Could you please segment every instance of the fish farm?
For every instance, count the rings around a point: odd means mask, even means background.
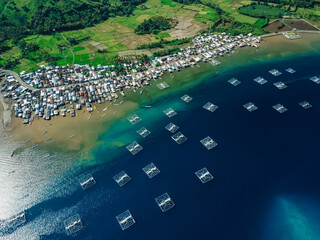
[[[118,185],[121,187],[128,183],[131,179],[124,171],[122,171],[120,172],[112,178],[118,183]]]
[[[160,170],[152,163],[149,164],[142,169],[147,175],[150,179],[154,177],[160,173]]]
[[[117,220],[122,230],[125,230],[134,224],[135,224],[135,221],[129,210],[126,210],[126,211],[122,213],[117,216],[116,217]]]
[[[205,147],[209,150],[210,150],[218,145],[212,138],[208,136],[208,137],[205,138],[199,141],[203,144],[204,148]]]
[[[196,175],[203,184],[208,182],[214,179],[214,178],[210,172],[205,168],[203,168],[195,172]]]
[[[175,206],[175,204],[172,200],[168,194],[169,193],[165,193],[160,196],[156,198],[155,199],[155,200],[162,212],[165,212],[169,210]]]

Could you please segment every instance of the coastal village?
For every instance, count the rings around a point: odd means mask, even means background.
[[[125,89],[131,89],[139,94],[143,94],[144,88],[149,85],[151,81],[161,79],[161,76],[166,73],[172,73],[188,67],[193,67],[200,62],[207,62],[217,66],[220,62],[215,59],[229,53],[234,53],[236,48],[249,46],[258,48],[262,37],[256,37],[251,34],[234,36],[223,33],[218,35],[214,34],[205,34],[195,37],[189,46],[172,55],[160,57],[152,58],[146,63],[136,62],[122,65],[125,72],[120,73],[116,71],[116,65],[106,66],[99,65],[95,67],[87,65],[59,66],[41,66],[39,70],[30,73],[22,72],[19,75],[13,72],[5,71],[5,80],[1,86],[1,91],[6,99],[11,101],[15,117],[22,118],[23,124],[32,124],[33,120],[42,118],[48,121],[57,115],[74,117],[77,116],[77,111],[88,111],[89,113],[95,110],[93,103],[110,103],[102,110],[105,112],[111,104],[116,105],[120,105],[124,101],[116,102],[120,95],[125,98]],[[156,85],[160,90],[169,87],[166,82],[160,82]],[[102,113],[103,118],[106,113]]]

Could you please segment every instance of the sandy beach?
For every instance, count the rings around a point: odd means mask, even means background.
[[[141,96],[138,91],[135,92],[131,89],[125,91],[127,97],[120,97],[117,102],[124,100],[124,103],[118,106],[112,105],[104,112],[103,111],[110,103],[99,104],[97,103],[93,104],[95,109],[91,114],[82,110],[76,111],[77,116],[72,118],[69,116],[65,117],[57,116],[51,121],[47,121],[35,118],[31,125],[23,125],[21,118],[11,118],[11,113],[10,106],[4,102],[3,96],[0,94],[0,100],[3,106],[1,113],[4,126],[10,130],[13,139],[25,141],[30,138],[29,145],[39,144],[39,147],[45,146],[46,147],[58,148],[62,150],[74,150],[86,153],[95,146],[100,143],[98,141],[99,136],[107,131],[117,119],[121,119],[127,116],[141,105],[149,105],[154,101],[172,93],[191,87],[200,83],[204,79],[211,75],[218,74],[231,68],[260,61],[266,61],[274,59],[279,59],[283,57],[289,57],[298,54],[302,54],[320,49],[319,34],[311,33],[303,33],[302,39],[294,40],[288,40],[284,36],[280,35],[265,38],[259,49],[247,48],[237,49],[235,54],[219,58],[221,64],[217,66],[213,66],[208,63],[203,63],[198,67],[183,69],[182,71],[164,75],[158,82],[166,81],[171,87],[161,92],[156,86],[155,82],[145,89],[144,93]]]

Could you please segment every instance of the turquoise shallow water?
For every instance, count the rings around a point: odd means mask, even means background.
[[[92,152],[98,166],[85,167],[77,163],[78,156],[74,154],[59,154],[53,152],[48,161],[40,161],[46,152],[26,150],[13,159],[6,157],[2,162],[1,181],[8,183],[1,189],[1,219],[6,219],[16,212],[26,209],[26,222],[18,227],[1,229],[1,239],[36,239],[37,235],[42,239],[72,239],[66,236],[63,222],[69,217],[79,213],[84,226],[83,230],[71,238],[80,239],[144,239],[146,235],[156,239],[197,239],[201,238],[230,239],[261,239],[304,240],[319,239],[319,177],[318,139],[320,114],[319,86],[309,80],[311,76],[320,75],[319,51],[308,55],[287,58],[281,61],[269,61],[246,65],[215,75],[208,76],[201,84],[189,89],[169,94],[164,98],[151,104],[152,108],[140,108],[134,112],[143,120],[134,127],[125,119],[119,121],[106,133],[100,137],[102,144]],[[125,231],[121,230],[114,217],[128,208],[133,215],[137,223]],[[185,144],[177,145],[171,138],[171,134],[163,128],[170,122],[174,122],[189,139]],[[153,199],[167,191],[175,203],[175,207],[166,213],[161,212]],[[84,173],[91,173],[98,183],[91,188],[83,192],[76,177]],[[202,185],[193,172],[205,166],[216,178],[208,184]],[[121,189],[111,178],[122,169],[133,179]],[[141,169],[152,161],[162,172],[153,179],[149,179]],[[125,144],[137,140],[145,150],[133,157],[125,148]],[[211,151],[206,150],[198,141],[209,135],[220,145]],[[241,105],[250,101],[254,102],[259,108],[257,112],[249,113]],[[10,142],[6,136],[0,136],[8,144],[1,146],[3,153],[21,143]],[[209,101],[220,107],[212,114],[201,107]],[[152,132],[146,139],[142,139],[136,132],[140,127],[145,127]],[[271,107],[280,102],[288,108],[288,113],[280,114]],[[179,114],[171,119],[167,118],[162,111],[170,106]],[[278,90],[271,84],[280,80],[288,83],[288,89]],[[297,104],[305,99],[313,105],[312,109],[304,110]],[[226,81],[234,76],[243,83],[235,88]],[[284,73],[276,78],[267,72],[275,67]],[[252,80],[260,75],[269,82],[261,86]],[[179,99],[186,93],[194,98],[188,105]],[[284,71],[290,66],[298,72],[292,75]],[[12,168],[8,161],[16,163],[16,168]],[[3,198],[8,191],[12,194]]]

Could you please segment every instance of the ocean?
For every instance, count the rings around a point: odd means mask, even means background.
[[[160,100],[150,102],[151,108],[142,107],[130,114],[136,114],[143,120],[134,126],[125,118],[117,122],[98,139],[103,143],[92,151],[96,164],[84,167],[77,161],[80,157],[75,153],[65,154],[52,152],[46,161],[40,161],[46,153],[41,150],[24,150],[12,160],[9,156],[1,162],[1,177],[3,186],[0,190],[2,206],[1,221],[0,239],[120,239],[198,239],[203,238],[223,240],[235,239],[244,240],[320,240],[320,174],[319,144],[320,118],[319,86],[308,78],[320,75],[320,51],[298,56],[237,66],[219,74],[213,74],[194,87],[170,94]],[[67,236],[63,221],[77,214],[81,217],[83,229],[73,236]],[[171,139],[171,133],[163,128],[170,122],[175,123],[189,140],[179,145]],[[122,231],[115,217],[126,210],[130,210],[136,224]],[[154,199],[164,193],[168,193],[175,204],[172,209],[162,212]],[[8,227],[8,216],[25,209],[26,222],[18,226]],[[215,178],[203,185],[194,173],[205,166]],[[89,172],[97,183],[84,191],[80,186],[78,178]],[[122,188],[111,178],[122,170],[130,176],[131,180]],[[150,180],[141,169],[150,163],[154,163],[161,173]],[[133,156],[124,146],[136,140],[144,149]],[[218,143],[217,147],[207,150],[199,141],[208,136]],[[202,106],[210,101],[219,107],[214,113],[207,111]],[[248,112],[242,105],[251,101],[258,107],[258,111]],[[135,132],[144,126],[152,133],[144,139]],[[279,102],[289,110],[281,114],[271,107]],[[170,119],[162,111],[170,107],[178,113]],[[279,81],[285,82],[289,86],[281,91],[272,84]],[[307,110],[303,109],[298,102],[309,101],[313,107]],[[262,86],[252,80],[259,76],[269,81]],[[226,81],[235,77],[242,83],[235,87]],[[188,103],[183,102],[180,98],[185,93],[194,99]],[[8,144],[0,146],[0,151],[10,148],[15,144],[4,140]],[[277,68],[282,74],[276,77],[267,71]],[[289,66],[297,72],[292,74],[285,71]],[[34,165],[38,165],[37,172],[31,170]],[[24,188],[28,188],[28,194],[24,195]],[[14,161],[16,168],[8,162]],[[9,185],[14,182],[11,190]],[[7,139],[7,135],[0,138]]]

